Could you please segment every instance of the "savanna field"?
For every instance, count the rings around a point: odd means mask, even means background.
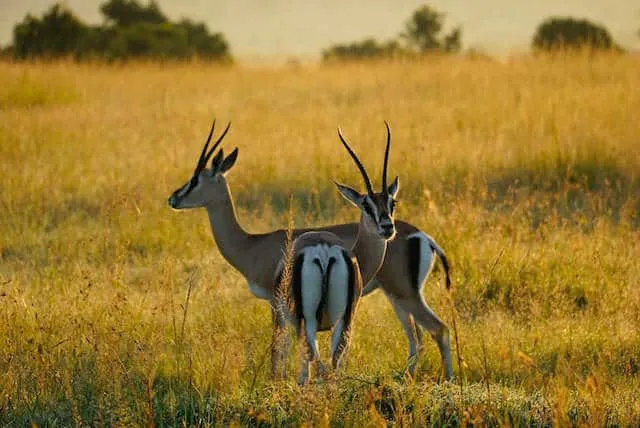
[[[640,61],[637,56],[557,56],[507,60],[429,59],[421,62],[253,68],[192,64],[77,65],[0,63],[0,426],[250,425],[432,425],[640,425]],[[363,188],[357,171],[336,137],[339,124],[379,184],[385,138],[383,119],[391,123],[393,142],[389,175],[401,177],[397,217],[422,227],[445,249],[452,265],[454,289],[447,293],[439,263],[424,288],[425,301],[450,325],[455,382],[444,383],[437,348],[427,334],[415,381],[404,375],[408,343],[389,303],[379,290],[361,301],[344,373],[328,381],[297,387],[298,355],[292,352],[288,380],[270,382],[271,313],[268,303],[254,298],[243,279],[223,259],[214,244],[205,210],[174,212],[167,207],[167,197],[190,177],[214,116],[219,124],[234,123],[222,146],[227,154],[238,146],[239,159],[228,177],[242,226],[255,233],[287,226],[290,205],[296,227],[355,221],[359,214],[336,193],[332,179]],[[321,339],[321,351],[327,362],[328,336]]]

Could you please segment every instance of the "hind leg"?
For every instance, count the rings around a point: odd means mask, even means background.
[[[344,320],[341,319],[336,325],[332,334],[331,346],[332,354],[332,365],[334,370],[338,370],[341,367],[347,352],[350,341],[351,325],[345,326],[344,324]]]
[[[438,318],[438,317],[424,301],[419,293],[416,292],[412,298],[397,299],[397,304],[405,311],[411,314],[416,322],[429,333],[436,342],[441,355],[444,370],[447,379],[451,379],[453,375],[450,346],[449,329],[447,325]]]
[[[318,370],[322,370],[319,360],[320,357],[316,338],[317,328],[317,323],[315,318],[304,323],[304,330],[306,349],[304,353],[302,365],[298,381],[300,385],[306,384],[309,378],[310,368],[311,364],[319,365]]]
[[[306,353],[299,379],[299,383],[303,384],[308,381],[310,364],[319,361],[319,353],[316,338],[318,327],[317,312],[322,300],[322,288],[323,276],[321,270],[311,257],[305,257],[301,268],[300,287],[301,304],[302,308],[302,319],[298,322],[304,321],[304,332],[306,340]],[[299,336],[303,333],[299,330]]]

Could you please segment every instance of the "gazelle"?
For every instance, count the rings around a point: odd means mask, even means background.
[[[372,280],[382,264],[387,246],[387,241],[393,239],[395,233],[392,208],[399,188],[398,177],[387,188],[387,167],[391,138],[387,122],[387,143],[385,151],[381,193],[374,192],[366,170],[338,129],[338,134],[341,141],[358,167],[368,192],[364,195],[349,187],[336,183],[340,193],[361,211],[355,243],[349,249],[336,234],[326,231],[311,231],[300,234],[293,242],[293,265],[288,283],[278,285],[286,288],[293,296],[293,311],[287,318],[294,320],[298,337],[302,337],[302,324],[306,338],[307,349],[298,383],[303,384],[308,380],[310,363],[316,363],[320,371],[324,371],[320,358],[316,336],[317,331],[332,330],[331,346],[332,366],[337,369],[349,344],[351,325],[362,290],[363,284]],[[284,261],[276,275],[279,279],[284,268]]]
[[[191,178],[168,198],[168,204],[175,209],[204,207],[207,211],[214,239],[223,257],[247,279],[250,291],[258,298],[272,301],[276,284],[275,273],[287,241],[286,231],[281,229],[261,234],[247,233],[238,222],[226,174],[237,161],[238,148],[225,158],[221,148],[207,169],[207,164],[229,129],[230,123],[210,149],[209,148],[215,125],[215,120]],[[449,268],[445,254],[432,238],[411,224],[397,220],[395,224],[396,238],[389,243],[383,264],[374,279],[364,286],[363,296],[381,287],[392,305],[409,342],[408,368],[410,373],[414,372],[417,355],[422,343],[422,328],[427,330],[437,344],[441,355],[446,378],[451,378],[453,374],[450,352],[449,329],[428,306],[422,298],[422,289],[438,255],[445,270],[447,289],[450,285]],[[315,229],[297,229],[293,231],[293,239],[303,233],[314,230],[326,230],[339,236],[347,248],[351,248],[356,239],[358,224],[350,223],[328,226]],[[283,328],[286,322],[272,306],[272,319],[276,328]],[[376,207],[371,207],[374,217],[379,214]],[[388,209],[392,214],[395,208],[392,204]],[[275,352],[272,363],[278,359]]]

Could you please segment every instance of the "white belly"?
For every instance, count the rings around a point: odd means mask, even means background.
[[[261,299],[270,300],[272,296],[270,291],[263,288],[257,285],[252,283],[248,283],[249,288],[252,294],[258,298]]]

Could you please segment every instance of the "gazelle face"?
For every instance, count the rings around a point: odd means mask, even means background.
[[[399,181],[397,176],[389,187],[386,180],[388,159],[391,139],[389,125],[385,122],[387,129],[387,144],[385,152],[382,191],[378,193],[373,192],[371,183],[364,167],[359,160],[342,135],[340,130],[337,130],[341,141],[358,167],[365,182],[367,189],[367,194],[362,194],[350,187],[336,183],[339,191],[345,198],[359,208],[362,214],[362,220],[361,224],[371,233],[375,233],[380,237],[386,240],[393,239],[396,233],[394,221],[395,199],[399,189]]]
[[[179,209],[198,208],[208,205],[214,201],[210,200],[215,191],[213,187],[215,178],[211,176],[209,169],[205,169],[192,177],[186,184],[179,188],[169,197],[168,202],[169,206],[174,209]]]
[[[225,198],[226,182],[223,175],[234,165],[237,158],[238,150],[237,148],[228,156],[225,159],[222,148],[212,160],[210,169],[205,168],[207,162],[228,131],[230,124],[229,125],[213,146],[209,152],[206,152],[213,133],[214,125],[212,128],[195,170],[190,180],[171,194],[168,200],[169,206],[174,209],[183,209],[203,207],[216,204],[220,198]]]
[[[336,183],[339,191],[345,198],[359,208],[362,214],[365,226],[370,231],[387,240],[393,239],[396,232],[394,221],[394,214],[396,201],[395,198],[399,189],[399,181],[397,176],[385,192],[369,194],[361,194],[352,188]]]

